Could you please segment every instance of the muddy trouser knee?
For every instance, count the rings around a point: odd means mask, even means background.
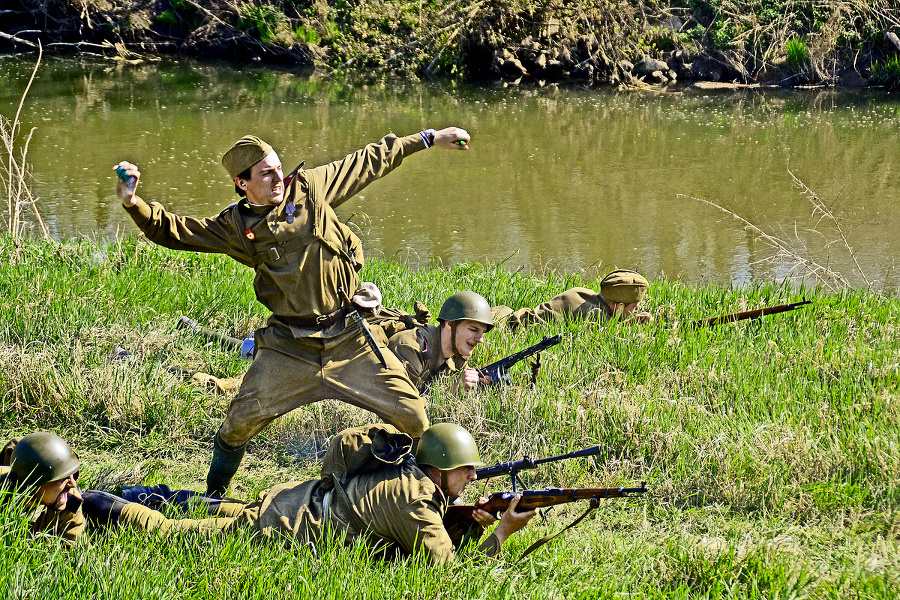
[[[214,439],[213,457],[207,477],[207,496],[222,496],[227,489],[242,460],[246,450],[246,443],[236,447],[229,446],[221,441],[218,432]]]

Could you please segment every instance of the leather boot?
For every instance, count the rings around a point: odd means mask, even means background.
[[[123,509],[129,502],[113,494],[107,492],[95,490],[82,490],[83,499],[82,510],[89,523],[94,526],[109,526],[117,524],[119,520]]]
[[[214,439],[214,445],[211,465],[207,477],[207,490],[206,495],[220,497],[224,495],[245,454],[247,443],[237,447],[229,446],[221,441],[218,432]]]

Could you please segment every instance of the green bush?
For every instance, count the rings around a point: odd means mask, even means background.
[[[794,70],[799,71],[803,70],[807,66],[809,59],[809,53],[807,49],[805,41],[801,38],[791,38],[785,45],[785,51],[788,63]]]
[[[270,44],[274,42],[276,38],[276,30],[278,25],[286,20],[286,17],[280,9],[270,4],[265,4],[258,6],[252,5],[241,8],[241,17],[239,21],[239,27],[255,36],[263,43]]]
[[[882,61],[875,61],[872,66],[871,73],[873,81],[878,84],[883,85],[891,90],[900,90],[900,55],[896,54]]]

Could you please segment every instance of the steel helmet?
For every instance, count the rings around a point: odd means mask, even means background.
[[[37,487],[46,483],[66,478],[78,472],[80,467],[80,461],[77,456],[63,439],[51,432],[35,432],[25,436],[16,444],[11,457],[10,473],[17,484]]]
[[[445,301],[440,310],[438,317],[440,323],[457,321],[466,319],[481,323],[487,326],[489,331],[494,327],[490,305],[484,297],[472,291],[462,291],[454,294]]]
[[[477,446],[473,437],[467,430],[458,425],[450,423],[440,423],[431,426],[423,434],[419,441],[416,452],[416,460],[419,465],[427,465],[435,467],[443,471],[450,470],[462,466],[483,466]]]

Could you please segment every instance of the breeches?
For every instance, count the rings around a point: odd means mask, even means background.
[[[338,399],[370,411],[417,439],[428,426],[425,403],[409,379],[401,362],[388,350],[383,330],[371,326],[372,333],[381,348],[387,363],[387,368],[383,367],[356,324],[349,324],[339,336],[330,339],[310,338],[294,338],[288,330],[272,324],[256,333],[257,353],[244,378],[239,392],[231,403],[225,420],[219,431],[220,440],[235,448],[251,439],[273,420],[301,406],[325,399]]]

